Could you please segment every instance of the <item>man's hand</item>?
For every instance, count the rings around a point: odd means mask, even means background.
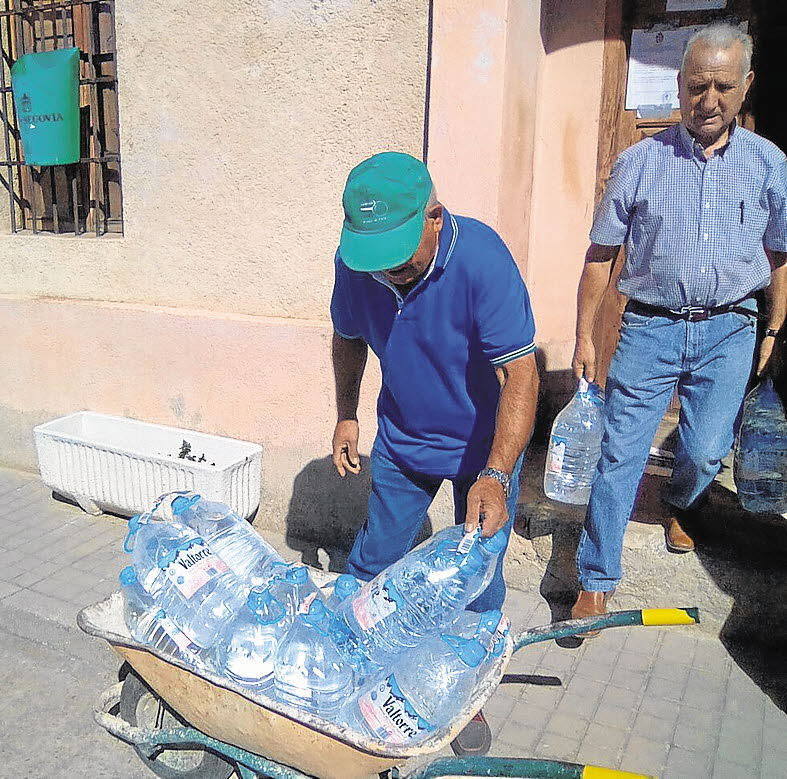
[[[764,337],[760,345],[756,375],[759,377],[766,373],[769,367],[776,340],[774,337]]]
[[[335,428],[332,444],[332,456],[333,462],[340,476],[344,477],[347,471],[357,475],[361,470],[361,465],[358,453],[359,427],[357,420],[347,419],[338,422]]]
[[[584,377],[588,382],[593,382],[595,378],[596,368],[596,358],[595,347],[591,338],[577,338],[572,363],[572,368],[576,379],[578,380]]]
[[[467,497],[467,509],[465,523],[465,532],[472,532],[477,528],[480,522],[480,515],[484,516],[482,531],[482,536],[489,537],[493,535],[505,525],[508,520],[505,491],[501,483],[490,477],[482,477],[469,489]]]

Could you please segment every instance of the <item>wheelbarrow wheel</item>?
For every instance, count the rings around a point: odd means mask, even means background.
[[[176,747],[163,749],[151,759],[139,746],[133,745],[139,757],[149,770],[163,779],[228,779],[235,772],[235,766],[216,754],[201,748],[190,748]],[[158,730],[189,726],[134,673],[130,672],[124,679],[119,705],[119,715],[131,725],[150,730]]]

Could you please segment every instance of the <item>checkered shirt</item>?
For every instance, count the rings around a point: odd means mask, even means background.
[[[733,127],[729,143],[708,160],[683,125],[677,124],[628,148],[619,155],[596,213],[590,236],[592,242],[603,245],[626,244],[626,259],[617,288],[624,294],[644,303],[677,309],[688,305],[710,307],[736,302],[769,284],[771,269],[764,249],[787,252],[787,160],[784,153],[771,142],[741,127]]]

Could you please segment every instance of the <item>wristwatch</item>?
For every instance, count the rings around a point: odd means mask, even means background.
[[[780,330],[776,329],[770,329],[770,328],[765,331],[764,336],[767,337],[771,337],[778,338],[780,335]]]
[[[506,497],[510,496],[510,484],[511,478],[510,474],[495,468],[486,467],[479,472],[476,481],[483,477],[488,477],[493,479],[500,483],[503,486]]]

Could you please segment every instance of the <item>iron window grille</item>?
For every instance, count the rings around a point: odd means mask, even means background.
[[[0,68],[0,87],[5,159],[0,160],[0,178],[9,195],[8,208],[11,233],[30,231],[37,233],[74,234],[93,233],[97,236],[123,233],[114,0],[2,0],[0,15],[0,42],[2,49]],[[37,167],[25,165],[10,80],[10,66],[25,53],[76,47],[80,49],[80,160],[75,164]]]

